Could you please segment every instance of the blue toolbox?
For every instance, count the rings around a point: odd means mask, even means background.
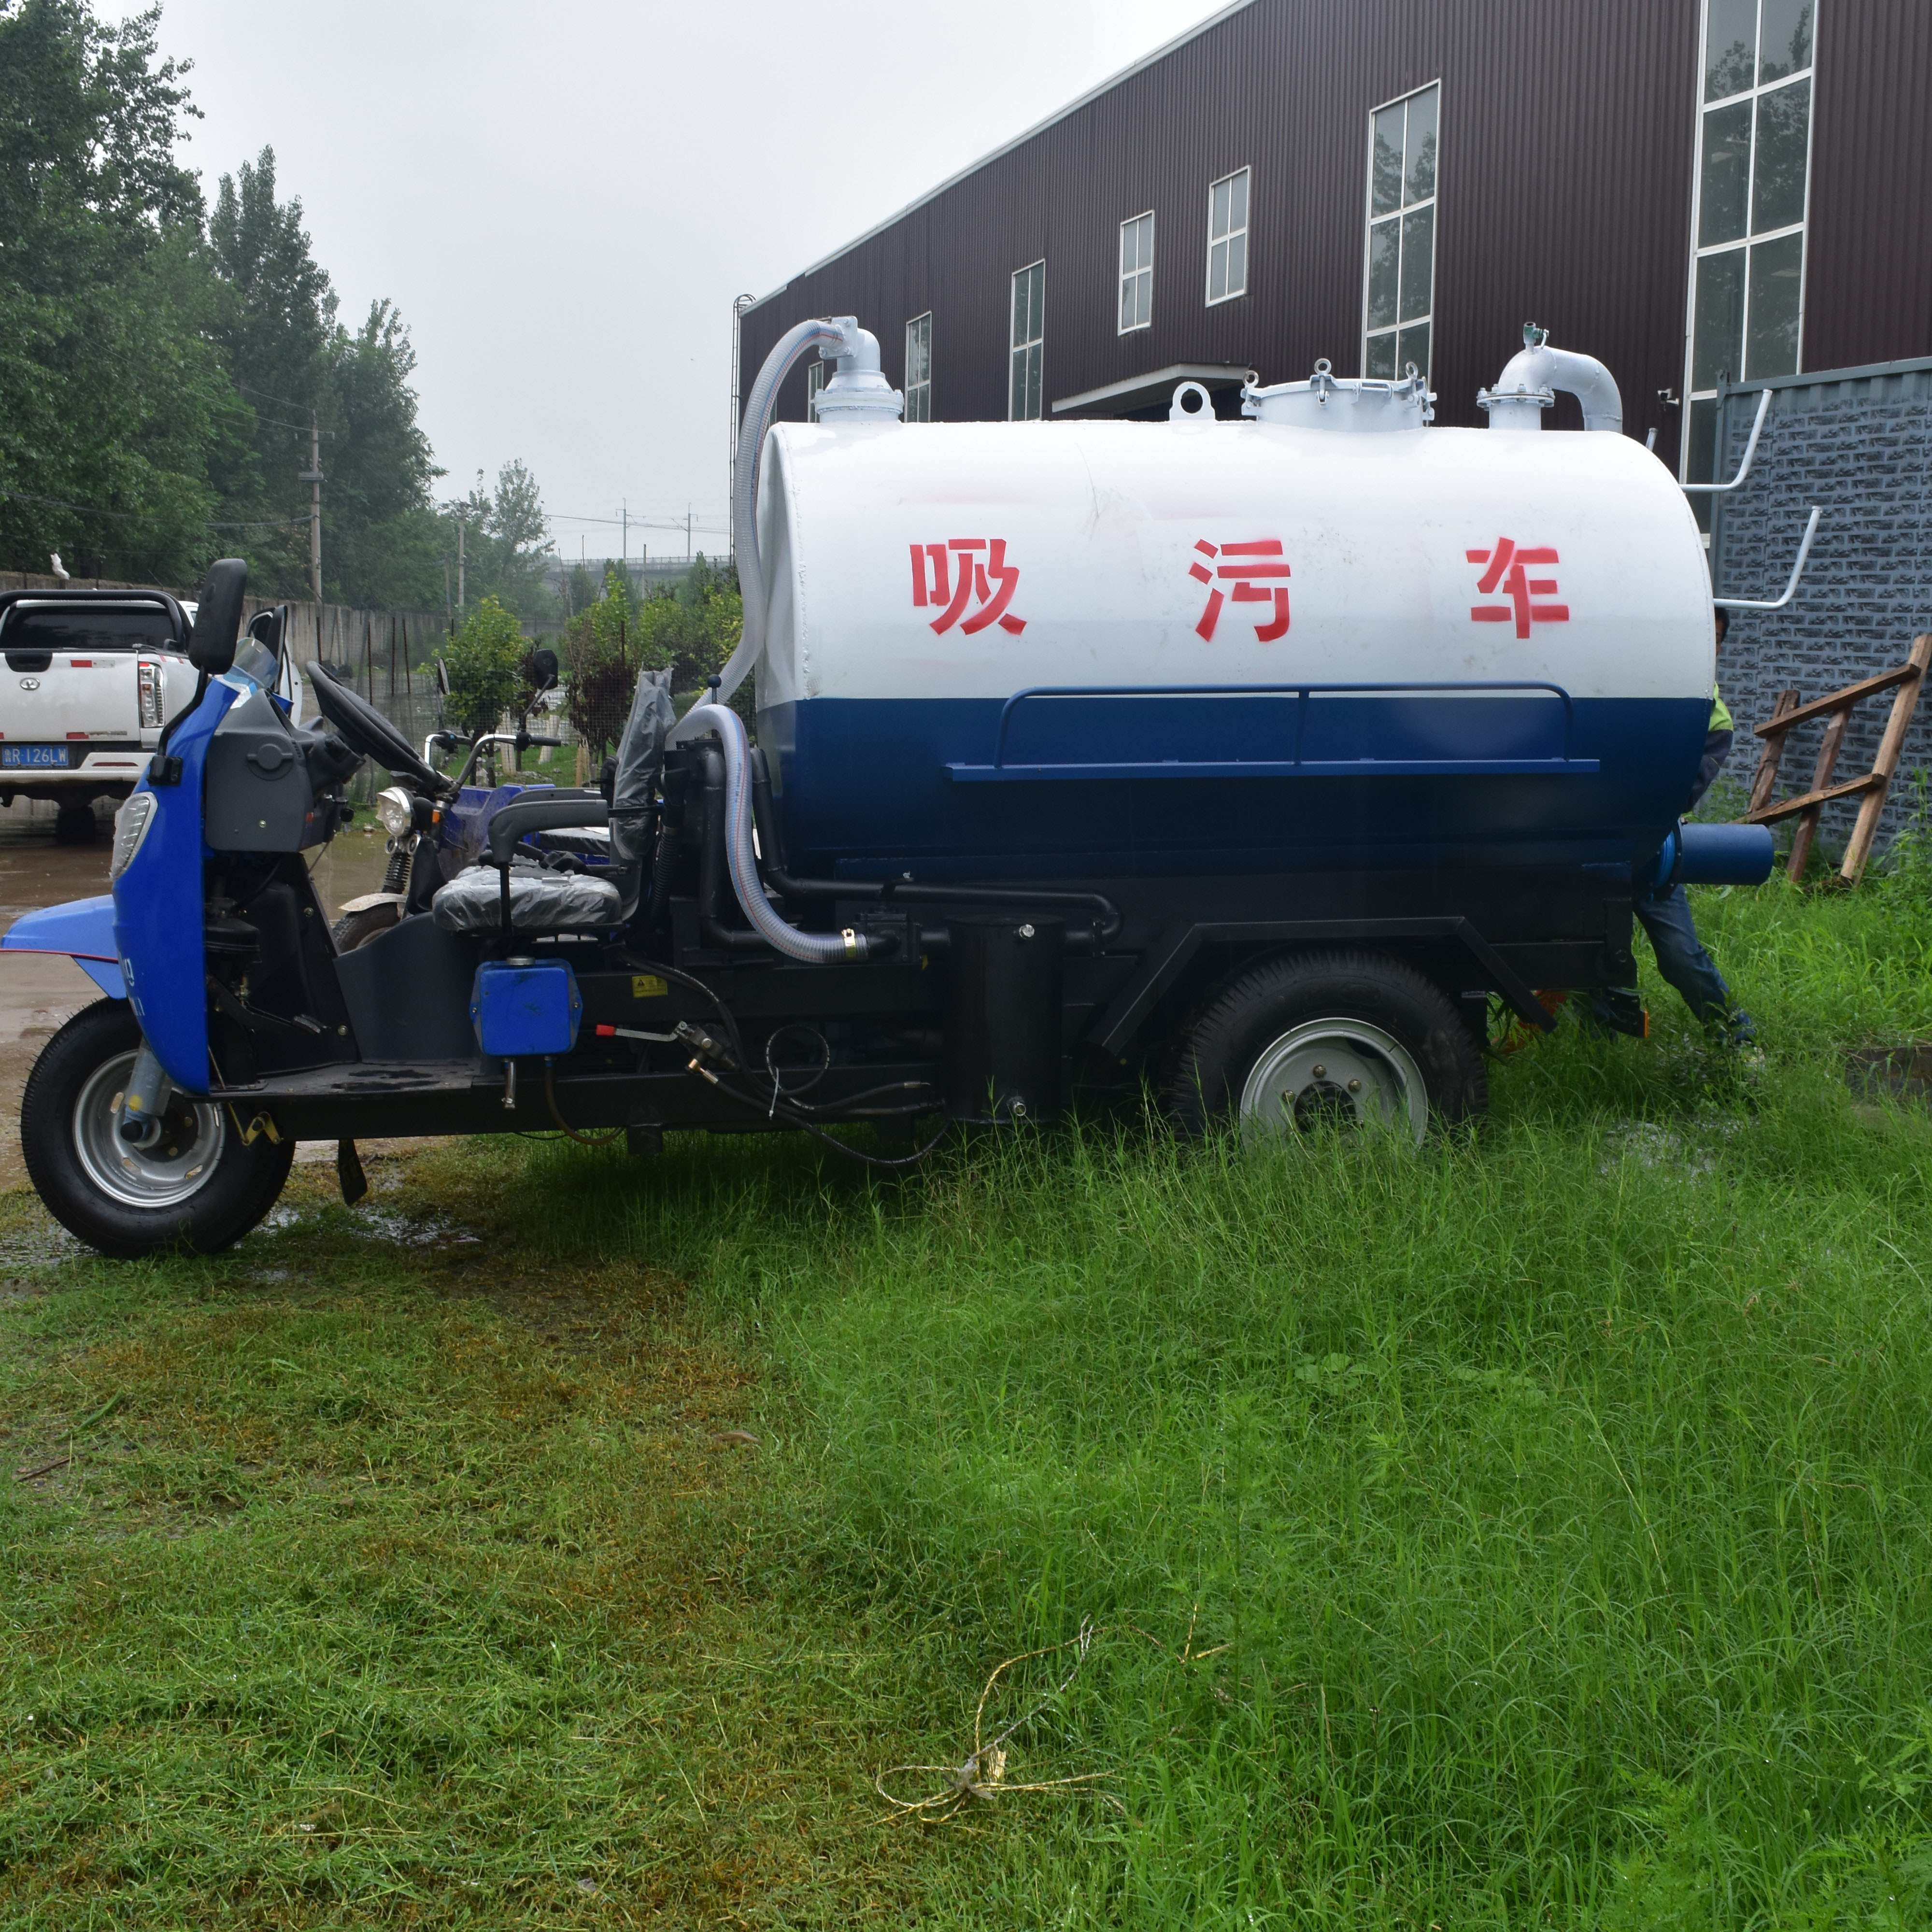
[[[554,1055],[568,1053],[574,1045],[581,1018],[582,1000],[572,968],[566,962],[515,958],[482,964],[476,971],[470,1010],[479,1047],[485,1054],[505,1060],[530,1055]]]

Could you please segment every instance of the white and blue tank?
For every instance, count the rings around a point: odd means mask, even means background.
[[[772,427],[758,466],[752,611],[759,736],[772,770],[789,870],[830,877],[1076,877],[1630,862],[1654,853],[1686,802],[1704,742],[1714,674],[1711,590],[1700,533],[1678,485],[1646,446],[1619,434],[1532,434],[1552,396],[1538,374],[1584,393],[1587,421],[1621,428],[1614,385],[1596,363],[1537,347],[1505,370],[1485,430],[1434,428],[1424,385],[1334,378],[1246,391],[1244,421],[1216,421],[1204,392],[1184,385],[1167,421],[903,424],[880,377],[827,385],[818,423]]]

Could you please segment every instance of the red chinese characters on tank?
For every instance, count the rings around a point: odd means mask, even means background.
[[[1193,547],[1200,556],[1190,565],[1190,576],[1210,586],[1205,607],[1194,628],[1204,641],[1213,641],[1225,602],[1270,606],[1270,614],[1254,624],[1257,641],[1270,643],[1285,635],[1291,627],[1288,592],[1285,580],[1292,574],[1280,540],[1270,539],[1231,543],[1217,546],[1203,539]],[[1230,584],[1225,593],[1218,579]]]
[[[1556,596],[1559,588],[1553,576],[1530,576],[1531,569],[1546,569],[1558,563],[1558,553],[1554,547],[1522,548],[1510,538],[1500,537],[1492,549],[1466,550],[1468,562],[1486,566],[1476,587],[1486,597],[1500,591],[1510,600],[1506,603],[1480,604],[1471,608],[1472,622],[1514,622],[1517,638],[1528,639],[1534,623],[1569,622],[1570,611],[1567,604],[1533,601]]]
[[[1019,568],[1006,562],[1005,539],[954,538],[944,544],[910,544],[914,607],[923,609],[938,606],[940,614],[931,620],[931,628],[942,635],[957,623],[963,635],[974,635],[997,622],[1001,629],[1016,637],[1024,630],[1026,620],[1011,614],[1009,608],[1019,580]]]

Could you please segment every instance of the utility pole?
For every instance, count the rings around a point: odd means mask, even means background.
[[[465,586],[465,535],[466,529],[466,519],[460,512],[458,515],[459,543],[458,547],[457,608],[460,612],[466,608]]]
[[[311,458],[308,470],[298,473],[298,481],[309,482],[311,490],[310,525],[310,575],[313,598],[319,605],[322,601],[321,520],[320,488],[324,478],[320,459],[319,422],[316,410],[311,410]]]
[[[732,308],[732,344],[729,435],[728,531],[730,553],[735,559],[736,534],[735,520],[736,506],[736,475],[740,434],[740,348],[742,315],[755,304],[756,298],[747,292],[735,297]]]
[[[620,538],[622,568],[628,584],[628,505],[626,498],[622,500],[620,515],[622,520],[622,534]]]
[[[692,560],[692,519],[690,506],[688,502],[687,512],[687,562],[688,566]]]

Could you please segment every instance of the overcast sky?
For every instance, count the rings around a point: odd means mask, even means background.
[[[219,175],[272,144],[282,196],[294,196],[352,326],[379,296],[395,300],[414,336],[423,421],[452,495],[517,456],[536,472],[564,553],[616,554],[620,501],[634,518],[631,548],[682,552],[687,502],[698,521],[698,548],[718,548],[725,519],[730,302],[742,290],[762,295],[1054,108],[1218,9],[1220,0],[951,0],[789,7],[754,0],[656,4],[579,0],[536,8],[526,0],[335,0],[307,8],[250,0],[164,0],[162,50],[195,64],[189,85],[204,115],[186,152],[212,202]]]

